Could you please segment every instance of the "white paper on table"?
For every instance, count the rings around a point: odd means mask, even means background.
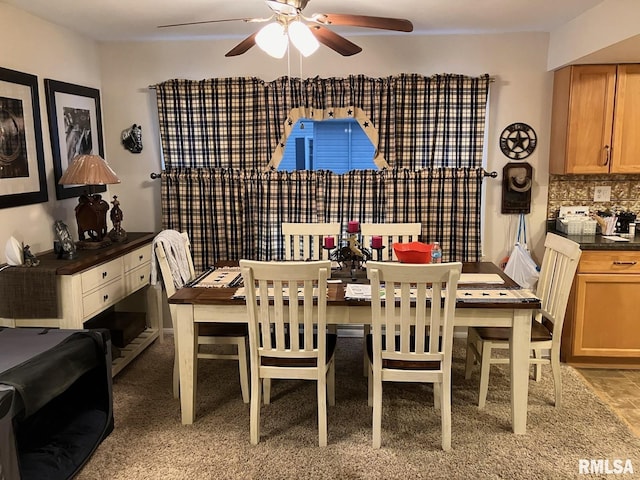
[[[504,284],[504,280],[497,274],[466,273],[462,273],[459,280],[458,284]]]
[[[627,242],[631,240],[629,238],[625,238],[618,236],[603,235],[602,238],[607,239],[612,241],[621,242]]]
[[[346,287],[345,292],[345,299],[362,300],[371,300],[371,285],[363,284],[353,284],[349,283]]]

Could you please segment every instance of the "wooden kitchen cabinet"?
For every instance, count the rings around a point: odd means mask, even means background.
[[[640,251],[583,251],[573,286],[566,315],[562,341],[562,359],[571,364],[619,367],[632,366],[640,367],[640,312],[638,308],[638,302],[640,298]]]
[[[637,134],[640,123],[640,65],[634,64],[616,65],[575,65],[555,71],[553,97],[550,157],[550,174],[577,174],[640,173],[640,138]]]

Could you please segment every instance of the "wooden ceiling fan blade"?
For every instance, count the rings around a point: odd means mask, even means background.
[[[318,25],[309,25],[310,29],[319,42],[332,49],[343,56],[350,56],[358,53],[362,51],[362,48],[343,37],[328,29]]]
[[[218,23],[240,21],[247,23],[259,23],[268,21],[272,19],[273,15],[266,18],[237,18],[225,19],[211,20],[190,22],[171,24],[164,25],[160,25],[156,28],[164,28],[185,26],[196,25],[208,24],[213,23]]]
[[[381,29],[408,32],[413,31],[413,25],[409,20],[385,17],[380,17],[360,15],[342,14],[314,14],[311,18],[312,21],[323,25],[346,26],[351,26]]]
[[[237,45],[235,47],[225,54],[225,57],[229,57],[236,56],[243,54],[246,52],[256,44],[255,39],[258,32],[255,32],[246,38]]]

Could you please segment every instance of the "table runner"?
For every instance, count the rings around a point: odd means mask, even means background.
[[[41,318],[58,318],[58,291],[56,271],[59,265],[41,265],[33,267],[10,266],[0,271],[0,317],[16,319]]]

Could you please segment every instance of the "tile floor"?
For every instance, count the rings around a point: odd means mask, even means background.
[[[583,368],[575,369],[590,383],[595,391],[602,400],[611,406],[614,411],[625,421],[628,423],[636,435],[640,437],[640,370],[589,369]]]

